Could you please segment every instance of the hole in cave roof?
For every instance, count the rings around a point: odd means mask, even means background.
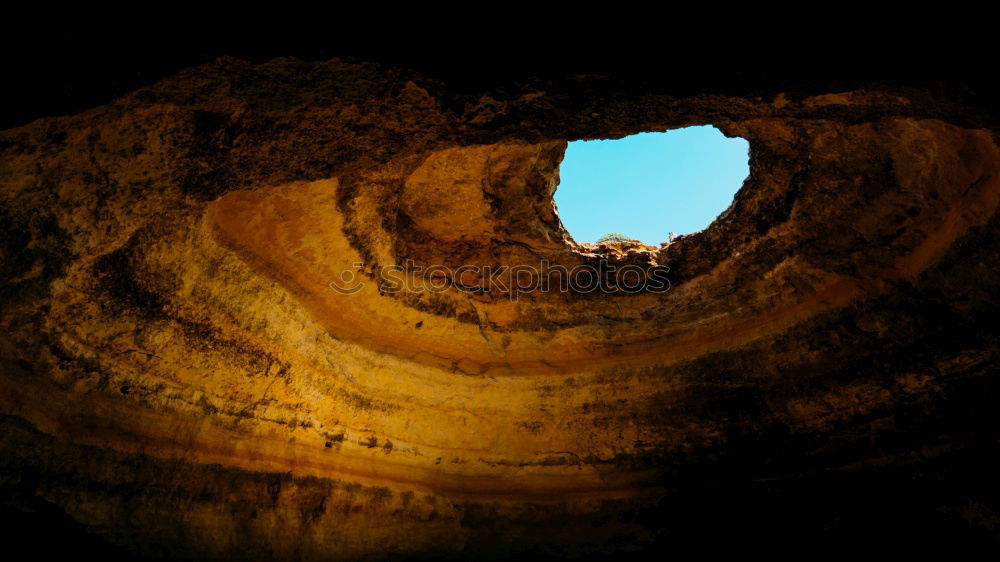
[[[555,198],[562,222],[577,242],[594,243],[611,234],[619,234],[651,244],[667,241],[669,233],[688,234],[704,229],[732,203],[734,196],[749,173],[748,156],[749,143],[743,137],[727,138],[716,127],[705,125],[654,133],[642,133],[615,140],[574,141],[569,144],[560,168],[560,183]]]

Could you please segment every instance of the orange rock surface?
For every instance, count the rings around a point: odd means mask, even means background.
[[[0,219],[3,265],[0,299],[0,478],[7,508],[29,512],[45,504],[111,547],[142,557],[313,560],[423,556],[504,557],[538,553],[572,557],[645,552],[704,533],[761,535],[771,525],[812,536],[852,536],[855,510],[888,514],[888,533],[947,521],[983,530],[1000,516],[993,503],[971,499],[981,483],[973,465],[996,429],[988,406],[995,369],[1000,148],[989,123],[957,118],[934,95],[881,86],[849,91],[730,96],[608,93],[599,109],[565,82],[495,98],[454,99],[444,86],[411,73],[340,61],[248,63],[222,58],[76,116],[48,118],[0,133]],[[731,205],[708,229],[659,249],[578,246],[563,228],[552,199],[566,142],[708,123],[751,142],[751,174]],[[418,278],[403,267],[556,265],[569,269],[603,260],[670,267],[670,291],[627,294],[576,291],[478,292],[488,280],[476,274]],[[973,474],[939,495],[928,492],[947,470]],[[387,292],[381,274],[394,267],[413,290]],[[348,295],[330,286],[347,277],[360,288]]]

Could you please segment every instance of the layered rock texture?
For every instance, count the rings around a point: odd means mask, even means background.
[[[79,115],[41,120],[0,133],[0,485],[5,513],[22,524],[56,529],[79,548],[138,558],[262,560],[644,556],[670,549],[802,541],[995,544],[1000,537],[1000,499],[992,483],[999,466],[996,378],[1000,151],[991,110],[933,88],[882,84],[839,90],[674,94],[586,76],[524,83],[501,91],[463,92],[413,72],[360,63],[278,60],[258,65],[221,58]],[[561,225],[552,197],[566,141],[710,124],[749,141],[751,174],[731,205],[707,230],[659,248],[578,246]],[[577,266],[600,262],[669,268],[669,291],[535,290],[513,295],[458,267]],[[406,290],[386,290],[386,270],[407,282]]]

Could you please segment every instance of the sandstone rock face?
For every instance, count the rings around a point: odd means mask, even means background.
[[[876,85],[862,90],[753,96],[630,94],[605,84],[602,96],[587,97],[588,77],[504,95],[453,94],[445,85],[408,72],[355,63],[280,60],[258,66],[223,58],[77,116],[45,119],[0,133],[0,222],[3,258],[0,297],[0,483],[6,510],[55,513],[113,551],[143,557],[258,560],[523,556],[587,557],[649,552],[665,544],[689,546],[714,535],[764,541],[789,532],[805,540],[928,535],[925,529],[996,541],[997,496],[984,490],[996,465],[995,367],[1000,150],[991,118],[927,91]],[[566,142],[709,123],[751,142],[751,174],[732,204],[708,229],[659,249],[578,246],[563,228],[552,199]],[[483,268],[547,265],[569,269],[602,261],[670,269],[667,291],[490,291]],[[408,290],[387,290],[385,271],[392,271]]]

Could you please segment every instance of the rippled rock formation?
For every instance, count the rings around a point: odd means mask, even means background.
[[[771,540],[996,542],[1000,510],[992,485],[997,463],[997,276],[1000,149],[989,110],[931,89],[876,84],[848,91],[677,96],[655,90],[638,93],[589,75],[482,94],[455,93],[444,82],[374,64],[280,60],[258,65],[222,58],[76,116],[44,119],[0,133],[0,281],[0,487],[7,513],[24,514],[30,524],[61,524],[75,541],[125,556],[206,559],[296,559],[641,555],[726,541],[767,544]],[[750,141],[751,175],[727,210],[706,230],[659,249],[577,246],[562,226],[552,199],[566,142],[709,123]],[[480,274],[407,278],[412,268],[549,264],[570,269],[602,260],[669,268],[670,291],[485,292]],[[382,274],[387,268],[416,283],[414,290],[387,291]],[[331,283],[347,279],[356,292],[335,291]]]

